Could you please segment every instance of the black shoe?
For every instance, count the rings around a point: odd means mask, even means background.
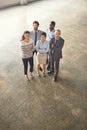
[[[40,71],[44,71],[43,70],[40,66]]]
[[[50,66],[47,66],[47,70],[50,71]]]
[[[54,82],[57,82],[57,79],[54,79]]]
[[[54,78],[54,82],[57,82],[57,76],[55,74]]]

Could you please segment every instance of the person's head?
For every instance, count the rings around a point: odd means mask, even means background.
[[[61,35],[61,29],[60,31],[59,29],[55,31],[55,38],[59,38]]]
[[[34,21],[33,24],[33,28],[36,32],[37,31],[39,26],[39,22],[38,21]]]
[[[50,26],[50,30],[53,30],[54,29],[56,24],[55,21],[51,21],[50,24],[49,28]]]
[[[43,43],[46,39],[46,34],[47,33],[43,32],[42,31],[41,36],[40,38]]]
[[[26,40],[24,39],[29,39],[30,35],[30,32],[28,31],[24,31],[23,35],[22,36],[21,41]]]

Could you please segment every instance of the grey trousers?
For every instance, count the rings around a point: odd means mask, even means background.
[[[52,70],[54,73],[54,78],[57,79],[59,71],[59,67],[60,59],[52,57],[51,56],[52,64]]]

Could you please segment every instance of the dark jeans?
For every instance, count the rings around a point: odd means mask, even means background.
[[[27,75],[28,67],[28,62],[30,66],[30,71],[32,74],[33,70],[33,57],[29,57],[31,58],[22,59],[24,67],[24,74]]]
[[[58,74],[59,72],[59,67],[60,59],[56,59],[52,58],[52,70],[54,73],[54,77],[57,81]]]

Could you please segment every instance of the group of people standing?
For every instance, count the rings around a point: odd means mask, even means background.
[[[21,39],[21,45],[22,55],[22,59],[24,67],[24,74],[27,81],[33,77],[34,63],[34,54],[36,54],[37,58],[37,76],[40,77],[40,71],[42,71],[42,74],[44,78],[46,75],[46,67],[48,72],[48,75],[53,74],[54,74],[54,81],[56,82],[58,78],[59,66],[60,58],[62,58],[62,49],[64,44],[64,40],[61,36],[61,32],[58,28],[58,30],[55,30],[55,21],[51,21],[49,27],[46,31],[47,32],[42,31],[38,29],[39,27],[39,23],[38,21],[34,21],[33,24],[33,30],[29,32],[30,31],[25,31]],[[28,72],[28,62],[30,67],[29,74]]]

